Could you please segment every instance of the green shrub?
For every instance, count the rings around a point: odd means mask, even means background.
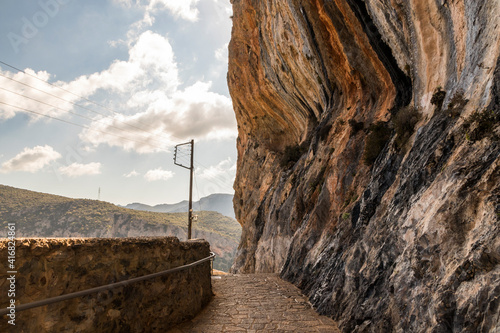
[[[436,111],[440,111],[442,108],[443,103],[446,96],[446,92],[442,90],[442,88],[441,87],[437,87],[435,90],[433,95],[431,99],[431,104],[435,105],[435,109]]]
[[[398,111],[392,120],[393,125],[397,136],[395,141],[398,148],[400,149],[404,148],[410,137],[413,135],[415,126],[420,118],[420,114],[417,109],[413,107],[407,106]]]
[[[371,125],[369,129],[369,133],[366,140],[365,148],[363,158],[365,164],[369,166],[373,164],[389,140],[391,135],[391,131],[389,128],[387,123],[380,121]]]
[[[478,141],[490,135],[494,141],[499,139],[497,135],[495,135],[494,130],[500,123],[500,115],[492,111],[484,110],[481,112],[475,112],[465,121],[464,126],[467,132],[465,137],[472,141]]]
[[[320,188],[322,187],[325,180],[325,178],[326,166],[323,166],[320,170],[319,174],[318,175],[309,185],[312,192],[314,192],[319,186]]]
[[[348,122],[353,132],[352,131],[352,135],[354,135],[361,130],[363,130],[364,126],[364,123],[362,122],[358,122],[353,119],[350,119]]]
[[[329,134],[332,128],[332,124],[328,124],[320,128],[319,133],[318,132],[321,141],[323,141],[327,139]]]
[[[280,163],[283,168],[289,168],[293,166],[301,157],[307,150],[307,146],[304,142],[304,144],[300,145],[287,146],[284,151],[281,159],[281,163]]]
[[[411,76],[411,68],[409,64],[407,64],[404,66],[404,70],[407,75],[407,76]]]
[[[344,203],[342,207],[343,208],[345,208],[346,207],[352,203],[356,202],[358,198],[358,195],[352,190],[351,189],[346,195]]]
[[[458,91],[453,97],[448,105],[447,113],[449,117],[455,118],[459,116],[468,102],[468,100],[464,98],[463,93],[464,92]]]

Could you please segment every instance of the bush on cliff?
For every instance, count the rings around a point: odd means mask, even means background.
[[[396,132],[397,136],[395,141],[398,148],[403,149],[411,136],[413,135],[415,126],[420,118],[420,114],[417,108],[409,106],[406,106],[396,113],[396,114],[392,120],[393,125]]]
[[[379,121],[369,127],[369,133],[366,140],[365,148],[363,158],[365,164],[369,166],[373,164],[378,156],[381,152],[390,138],[391,134],[391,131],[386,122]]]
[[[462,112],[465,106],[468,102],[468,99],[465,99],[462,91],[458,91],[453,97],[448,105],[447,114],[450,117],[455,118],[459,116]]]
[[[307,150],[307,145],[308,144],[304,143],[301,145],[295,145],[287,146],[284,151],[280,163],[282,168],[291,168],[301,157]]]
[[[435,90],[433,95],[431,99],[431,104],[435,105],[435,109],[436,111],[440,111],[442,108],[443,103],[446,96],[446,92],[442,90],[442,88],[441,87],[437,87]]]
[[[486,137],[491,137],[492,140],[497,141],[499,140],[499,136],[495,132],[495,128],[500,125],[500,115],[496,112],[488,110],[484,110],[481,112],[475,112],[465,121],[464,126],[467,132],[466,134],[468,139],[472,141],[479,141]]]
[[[350,135],[354,135],[356,134],[360,131],[364,129],[364,122],[360,122],[353,120],[355,119],[350,119],[348,122],[352,130],[352,134]]]

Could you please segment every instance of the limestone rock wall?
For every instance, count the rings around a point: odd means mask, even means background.
[[[181,242],[174,237],[140,238],[83,238],[47,239],[25,238],[17,239],[15,267],[17,271],[15,288],[17,305],[23,304],[162,271],[196,261],[209,256],[209,244],[201,240]],[[176,324],[195,316],[212,297],[210,270],[210,263],[207,262],[185,271],[175,273],[98,293],[16,313],[15,326],[8,325],[6,316],[1,317],[0,331],[5,332],[153,332],[164,331]],[[5,271],[9,271],[7,264],[7,241],[3,238],[0,243],[0,307],[5,308],[9,300],[7,296],[9,285]]]
[[[237,272],[277,272],[300,287],[319,311],[336,319],[345,332],[402,332],[493,331],[500,329],[498,296],[500,291],[500,157],[499,131],[500,107],[500,0],[347,0],[277,1],[233,0],[233,28],[229,51],[228,83],[238,123],[238,160],[234,202],[237,219],[243,226],[242,238],[232,271]],[[390,132],[377,159],[371,164],[364,163],[364,154],[370,138],[370,125],[383,121]],[[395,122],[403,107],[418,111],[418,123],[397,135]],[[443,90],[442,107],[436,107],[435,91]],[[479,114],[489,115],[488,122],[477,121]]]

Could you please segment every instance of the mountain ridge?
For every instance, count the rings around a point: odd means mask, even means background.
[[[215,211],[225,216],[235,219],[235,215],[233,205],[233,194],[218,193],[214,193],[200,199],[200,200],[193,202],[193,211]],[[167,213],[188,212],[188,200],[184,200],[180,202],[172,204],[158,204],[153,206],[137,202],[131,203],[120,207],[137,210],[146,211]]]
[[[0,228],[6,236],[7,227],[9,222],[14,222],[16,227],[16,237],[128,237],[151,236],[174,236],[185,240],[187,232],[187,213],[162,213],[133,210],[121,207],[104,201],[85,199],[74,199],[56,195],[15,188],[10,186],[0,185]],[[227,271],[232,263],[241,233],[241,228],[236,220],[213,211],[201,211],[197,222],[193,224],[193,238],[203,238],[210,242],[212,250],[218,256],[213,265],[216,269]]]

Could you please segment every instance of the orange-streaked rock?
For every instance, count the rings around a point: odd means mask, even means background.
[[[476,141],[471,140],[464,123],[471,113],[487,108],[499,112],[500,70],[498,64],[500,48],[500,5],[498,1],[412,0],[253,1],[233,0],[234,23],[229,52],[228,82],[238,123],[238,169],[235,184],[235,210],[243,232],[233,272],[278,272],[304,289],[321,312],[329,314],[340,321],[341,329],[348,331],[408,331],[456,329],[477,330],[500,329],[500,324],[487,317],[499,309],[492,298],[499,286],[500,244],[498,240],[499,145],[493,134]],[[370,125],[378,121],[388,121],[391,128],[393,117],[405,103],[420,111],[420,119],[406,144],[400,148],[394,131],[375,164],[369,167],[362,162]],[[430,103],[436,87],[442,87],[446,94],[441,112]],[[474,312],[469,304],[479,304],[488,311],[481,313]],[[457,110],[447,111],[451,101]]]

